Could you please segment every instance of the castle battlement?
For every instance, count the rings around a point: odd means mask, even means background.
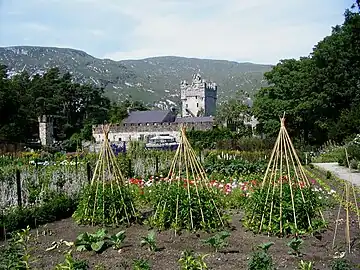
[[[186,80],[182,81],[180,85],[182,105],[182,117],[193,116],[199,116],[199,114],[206,116],[214,115],[216,110],[217,90],[217,83],[207,81],[201,78],[200,74],[194,74],[190,85]]]

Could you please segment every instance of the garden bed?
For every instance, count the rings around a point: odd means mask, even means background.
[[[329,229],[321,235],[321,239],[311,236],[304,237],[304,242],[301,251],[305,254],[301,257],[296,257],[288,254],[289,248],[286,244],[292,239],[284,238],[268,237],[264,235],[256,235],[244,229],[240,222],[241,214],[233,214],[231,235],[228,240],[229,245],[216,253],[209,247],[200,242],[211,235],[201,232],[195,234],[186,232],[176,237],[173,231],[166,231],[156,234],[157,244],[161,251],[151,252],[140,246],[141,237],[146,236],[149,231],[145,225],[135,225],[128,228],[123,228],[126,232],[126,238],[120,253],[110,247],[101,254],[97,254],[92,251],[73,252],[75,258],[87,261],[91,269],[95,269],[95,265],[101,264],[107,269],[132,269],[132,259],[144,259],[149,260],[153,270],[166,270],[179,269],[178,261],[184,249],[192,249],[198,254],[209,254],[205,261],[210,269],[234,270],[246,269],[254,247],[262,243],[271,242],[276,243],[270,248],[269,252],[273,257],[277,269],[296,269],[300,260],[313,261],[316,270],[331,269],[330,265],[334,260],[334,252],[331,248],[332,243],[334,222],[329,225]],[[68,241],[74,241],[81,232],[95,232],[99,227],[81,226],[76,225],[72,218],[69,218],[42,226],[37,230],[31,230],[32,235],[40,234],[32,245],[34,257],[39,260],[35,263],[38,269],[54,269],[56,264],[64,261],[64,253],[68,248],[64,245],[52,251],[45,251],[51,246],[53,241],[58,241],[62,239]],[[354,264],[360,264],[359,245],[357,241],[354,248],[354,253],[346,258]],[[336,209],[325,213],[327,220],[335,220],[336,214]],[[340,226],[338,233],[339,237],[344,235],[344,226]],[[116,233],[122,229],[108,229],[109,233]],[[43,235],[43,231],[51,231],[51,235]],[[356,228],[352,227],[352,232]],[[0,242],[1,246],[5,242]]]

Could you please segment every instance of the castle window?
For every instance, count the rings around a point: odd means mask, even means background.
[[[199,103],[196,103],[196,106],[199,107]]]
[[[120,139],[119,137],[118,141],[122,141],[121,137]]]
[[[188,108],[188,104],[186,104],[186,108]]]
[[[195,96],[196,99],[198,99],[198,96]]]

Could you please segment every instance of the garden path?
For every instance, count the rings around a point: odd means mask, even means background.
[[[349,170],[348,168],[341,166],[338,165],[338,163],[314,163],[312,164],[319,167],[322,169],[329,171],[334,174],[338,177],[344,180],[350,181],[351,182],[358,186],[360,186],[360,173],[352,170],[350,176]]]

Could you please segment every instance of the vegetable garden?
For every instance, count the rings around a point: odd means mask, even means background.
[[[226,269],[356,269],[360,263],[360,243],[358,239],[360,230],[359,188],[310,166],[303,167],[298,153],[293,146],[282,119],[278,138],[272,150],[257,152],[231,151],[227,152],[213,151],[200,153],[194,150],[187,139],[185,129],[182,129],[181,143],[176,152],[163,152],[135,150],[116,156],[106,139],[98,155],[78,154],[68,157],[60,156],[49,158],[29,154],[13,159],[3,158],[0,173],[1,196],[0,231],[0,269]],[[47,165],[31,165],[33,158],[43,158]],[[104,126],[105,139],[108,134],[108,126]]]

